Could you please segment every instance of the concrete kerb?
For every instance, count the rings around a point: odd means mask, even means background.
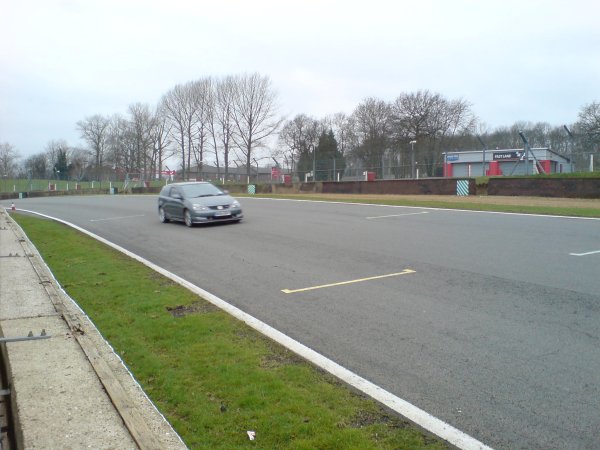
[[[43,448],[186,449],[185,444],[148,398],[124,364],[75,302],[61,289],[35,248],[4,208],[0,209],[0,332],[5,337],[27,336],[30,330],[36,337],[44,330],[51,338],[40,340],[3,343],[3,353],[8,359],[11,401],[17,428],[15,435],[19,448]]]

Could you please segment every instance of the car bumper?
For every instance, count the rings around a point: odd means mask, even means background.
[[[192,220],[194,224],[207,223],[223,222],[234,221],[238,221],[243,218],[243,214],[241,209],[228,209],[230,210],[212,211],[197,211],[192,212]]]

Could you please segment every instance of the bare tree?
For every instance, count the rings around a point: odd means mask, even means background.
[[[439,100],[439,94],[432,94],[428,91],[418,91],[415,93],[403,93],[392,103],[392,110],[394,118],[395,131],[398,139],[406,141],[415,139],[427,135],[428,131],[428,122],[433,114],[436,104]]]
[[[246,174],[249,180],[251,169],[253,151],[262,144],[265,139],[277,131],[283,119],[276,116],[277,110],[276,100],[277,96],[271,86],[271,82],[268,77],[255,74],[238,76],[235,80],[236,93],[232,116],[235,128],[234,140],[238,148],[246,160]]]
[[[198,171],[203,172],[205,157],[206,152],[210,143],[210,134],[213,127],[212,124],[212,78],[204,78],[193,82],[189,85],[190,93],[191,109],[193,112],[193,121],[191,125],[195,130],[191,147],[196,166]]]
[[[442,162],[442,149],[447,142],[457,136],[471,133],[475,130],[476,120],[469,103],[461,99],[450,101],[446,99],[441,95],[426,90],[402,94],[392,103],[392,109],[394,128],[394,135],[398,148],[404,149],[405,153],[412,152],[413,146],[408,147],[409,141],[417,141],[414,145],[415,155],[411,154],[411,159],[416,157],[422,164],[428,174],[433,175]]]
[[[47,167],[51,173],[47,173],[48,176],[52,176],[57,178],[61,178],[60,167],[57,174],[57,165],[59,162],[59,160],[64,154],[65,158],[69,150],[68,143],[63,139],[58,139],[56,140],[52,140],[47,143],[45,152],[47,161]],[[68,175],[63,173],[62,176]]]
[[[351,118],[343,112],[339,112],[327,117],[323,120],[324,130],[331,129],[333,132],[338,145],[338,150],[342,155],[346,155],[350,150],[352,148],[356,146],[357,138],[356,134],[354,132],[353,124]]]
[[[313,152],[318,144],[321,131],[321,124],[316,119],[309,117],[304,114],[299,114],[291,120],[287,121],[283,126],[279,134],[278,145],[279,151],[277,155],[283,157],[285,164],[291,168],[292,172],[297,172],[299,178],[302,179],[305,173],[312,171]]]
[[[471,110],[471,105],[463,99],[454,100],[450,101],[440,97],[433,112],[432,119],[430,125],[427,142],[428,144],[423,155],[423,162],[429,175],[435,175],[436,168],[441,167],[442,161],[442,150],[455,139],[463,136],[467,134],[472,134],[476,126],[476,118]]]
[[[163,169],[163,162],[173,155],[170,149],[171,140],[170,139],[170,130],[171,124],[168,120],[164,111],[159,104],[156,108],[154,113],[153,128],[151,132],[153,150],[151,158],[153,172],[161,173]]]
[[[571,156],[572,148],[572,140],[569,134],[565,130],[563,125],[559,126],[552,126],[549,130],[546,140],[550,149],[560,154],[565,155],[568,157]],[[571,124],[568,128],[570,132],[574,128]]]
[[[562,126],[552,126],[545,122],[534,123],[530,122],[519,121],[508,127],[504,126],[479,134],[484,138],[487,145],[491,148],[502,148],[506,149],[519,148],[523,148],[523,142],[519,135],[522,130],[527,137],[529,142],[532,147],[548,147],[560,153],[564,153],[567,151],[569,138]]]
[[[20,156],[18,152],[13,145],[7,142],[2,142],[4,143],[0,143],[0,177],[6,178],[15,176],[17,168],[17,161]]]
[[[227,178],[229,169],[230,159],[230,152],[233,142],[233,135],[235,127],[233,119],[233,109],[235,104],[236,94],[236,90],[235,85],[236,81],[234,77],[229,76],[216,83],[214,87],[214,94],[212,114],[213,137],[217,164],[218,166],[218,148],[222,150],[225,178]]]
[[[578,120],[577,124],[579,131],[587,136],[589,140],[596,143],[600,143],[600,102],[592,102],[592,103],[585,105],[578,114]]]
[[[189,173],[194,142],[196,131],[195,127],[196,115],[196,105],[193,98],[193,83],[189,82],[184,85],[179,84],[164,95],[161,101],[161,108],[165,113],[170,122],[171,136],[176,143],[178,147],[182,163],[182,170],[184,178],[189,178]]]
[[[130,127],[133,140],[131,159],[133,162],[133,171],[142,173],[144,179],[150,179],[149,168],[153,147],[153,143],[152,134],[154,126],[154,116],[151,112],[147,104],[136,103],[129,106],[130,123]]]
[[[386,102],[373,98],[368,98],[358,105],[352,115],[352,119],[354,124],[354,132],[357,137],[356,145],[352,148],[352,155],[360,160],[369,168],[379,168],[383,166],[382,161],[385,152],[389,147],[391,142],[392,112],[390,105]]]
[[[77,122],[77,129],[81,132],[81,137],[89,146],[94,157],[95,163],[95,168],[96,176],[100,177],[103,164],[104,155],[107,145],[110,120],[106,117],[99,115],[94,115],[84,119],[84,120]]]
[[[134,153],[134,137],[130,122],[125,118],[119,114],[114,114],[110,120],[105,159],[107,163],[111,164],[116,173],[127,173],[134,172],[134,161],[132,156]]]
[[[47,155],[44,153],[40,153],[31,156],[26,159],[23,166],[25,170],[26,176],[30,179],[34,178],[39,179],[47,177]]]
[[[593,102],[583,106],[578,116],[578,120],[575,125],[576,139],[579,148],[580,160],[585,161],[584,153],[589,153],[595,155],[596,159],[600,159],[600,102]],[[585,167],[581,165],[581,170]]]
[[[217,91],[218,81],[210,79],[209,89],[207,91],[207,98],[205,114],[206,126],[208,130],[210,144],[214,156],[214,160],[217,171],[217,177],[221,178],[221,172],[219,152],[219,127],[217,123],[218,108],[217,105]]]
[[[73,179],[77,181],[83,180],[86,176],[86,170],[89,164],[89,152],[87,152],[81,148],[71,148],[69,157],[70,161],[70,174]]]

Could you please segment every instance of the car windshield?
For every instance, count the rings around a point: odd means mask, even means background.
[[[197,197],[210,196],[223,195],[223,192],[218,188],[211,184],[207,183],[200,183],[196,184],[189,184],[180,186],[182,191],[183,191],[184,197],[189,198]]]

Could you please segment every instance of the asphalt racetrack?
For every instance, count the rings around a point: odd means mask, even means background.
[[[241,199],[245,217],[242,223],[190,228],[178,223],[162,224],[157,217],[156,196],[114,196],[36,198],[17,200],[17,208],[35,211],[64,219],[116,243],[216,295],[392,393],[412,403],[493,448],[600,448],[600,220],[565,218],[413,208],[249,198]]]

